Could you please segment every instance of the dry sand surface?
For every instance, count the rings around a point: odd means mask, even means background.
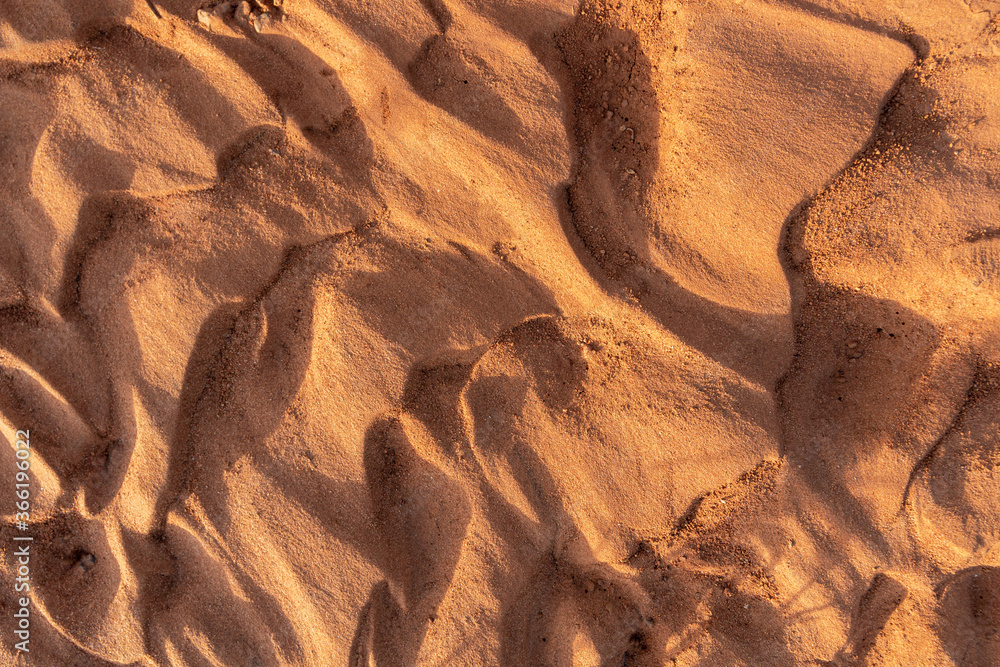
[[[0,551],[0,665],[74,666],[615,667],[769,665],[1000,666],[1000,0],[396,0],[292,0],[243,3],[166,0],[0,0]],[[30,522],[17,526],[18,430],[28,430]],[[30,592],[17,593],[17,550],[30,544]],[[16,633],[27,594],[31,651],[18,651]]]

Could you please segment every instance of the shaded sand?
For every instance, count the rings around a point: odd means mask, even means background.
[[[1000,665],[1000,3],[992,0],[662,0],[507,0],[293,0],[257,2],[0,0],[0,413],[4,571],[0,579],[0,664],[42,665],[629,667],[763,665]],[[31,653],[14,652],[14,484],[17,429],[31,430]]]

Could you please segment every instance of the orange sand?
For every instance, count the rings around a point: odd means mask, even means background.
[[[764,665],[1000,666],[1000,0],[443,0],[289,0],[246,4],[189,0],[0,0],[0,434],[0,551],[0,665],[629,667]],[[31,652],[15,651],[15,446],[18,428],[31,430]]]

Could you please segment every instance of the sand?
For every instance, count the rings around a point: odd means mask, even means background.
[[[296,0],[238,3],[189,0],[0,0],[0,551],[0,665],[644,667],[797,665],[997,667],[1000,657],[1000,1],[982,0]],[[30,431],[30,521],[17,526],[18,430]],[[30,543],[30,592],[16,592],[18,552]],[[17,609],[30,609],[30,643],[19,647]]]

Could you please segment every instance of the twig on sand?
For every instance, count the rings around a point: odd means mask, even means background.
[[[156,17],[158,19],[162,19],[162,16],[152,0],[146,0],[148,5]]]

